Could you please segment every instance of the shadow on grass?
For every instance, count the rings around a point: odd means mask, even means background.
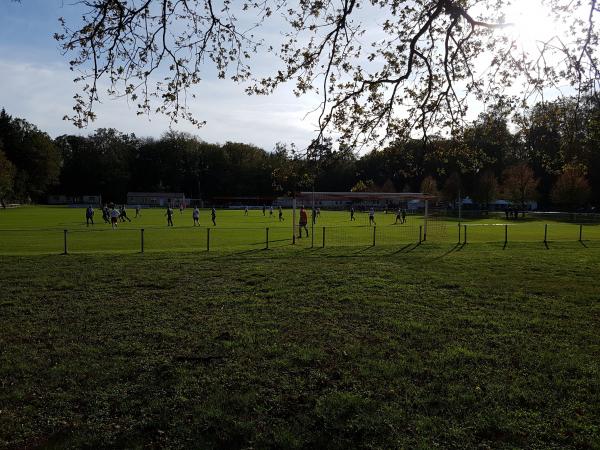
[[[464,248],[466,244],[464,243],[456,243],[456,244],[444,253],[438,257],[434,258],[435,260],[444,258],[444,257],[448,256],[453,253],[460,251]]]
[[[410,252],[417,248],[417,247],[421,245],[421,243],[410,243],[399,249],[391,253],[391,255]]]
[[[224,253],[223,256],[242,256],[247,255],[260,254],[265,252],[269,250],[268,248],[263,247],[261,248],[252,249],[246,250],[242,250],[229,253]]]
[[[363,253],[367,251],[372,250],[376,248],[376,246],[370,245],[369,246],[362,248],[359,249],[353,252],[354,254],[358,254]]]

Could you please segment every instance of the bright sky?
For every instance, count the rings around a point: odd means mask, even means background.
[[[169,119],[159,114],[149,117],[136,115],[136,109],[129,106],[125,100],[114,100],[105,98],[102,104],[97,106],[98,119],[87,129],[79,130],[61,118],[71,111],[75,86],[72,81],[75,75],[68,69],[67,59],[61,55],[57,43],[51,36],[59,30],[58,17],[71,17],[79,10],[64,0],[22,0],[21,4],[1,0],[0,26],[0,108],[4,107],[10,115],[24,118],[33,123],[54,137],[64,134],[86,134],[99,127],[112,127],[127,133],[134,133],[139,136],[159,136],[170,127]],[[300,146],[306,146],[313,135],[315,125],[303,117],[316,106],[315,98],[296,98],[289,89],[281,89],[271,96],[250,97],[245,94],[242,86],[206,77],[194,91],[198,95],[191,108],[197,118],[208,122],[206,126],[200,129],[182,121],[172,126],[176,130],[192,132],[208,142],[236,141],[254,144],[271,151],[277,142],[295,143]]]
[[[57,19],[62,16],[70,23],[76,23],[81,11],[67,0],[24,0],[20,3],[2,0],[2,4],[0,18],[0,107],[5,107],[8,113],[26,119],[52,135],[88,133],[99,127],[111,127],[140,136],[159,136],[170,127],[169,120],[163,116],[137,116],[135,108],[130,107],[124,99],[116,100],[105,98],[96,109],[98,118],[89,129],[80,131],[61,118],[71,111],[75,87],[72,81],[74,74],[68,70],[66,58],[62,56],[52,35],[60,30]],[[209,122],[200,130],[185,122],[173,125],[173,129],[192,132],[208,142],[238,141],[255,144],[270,151],[277,142],[294,142],[300,147],[306,146],[315,133],[314,115],[305,118],[306,113],[318,106],[318,97],[295,98],[290,87],[283,86],[272,96],[249,97],[244,94],[242,86],[206,77],[194,91],[198,95],[190,109],[197,118]],[[516,24],[508,33],[519,38],[526,49],[534,48],[536,39],[547,37],[555,30],[556,24],[549,18],[540,0],[516,0],[506,15],[506,20]]]

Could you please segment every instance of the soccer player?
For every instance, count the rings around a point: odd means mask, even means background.
[[[284,221],[283,215],[283,211],[281,206],[279,206],[278,211],[278,215],[280,223],[282,221]]]
[[[351,207],[350,214],[350,221],[353,221],[357,220],[355,218],[355,211],[354,207]]]
[[[393,224],[397,224],[400,220],[401,225],[403,223],[402,218],[402,212],[401,208],[398,208],[396,215],[395,223]]]
[[[113,205],[113,208],[110,213],[111,223],[112,228],[114,231],[117,227],[118,219],[120,214],[118,210]]]
[[[262,211],[264,217],[266,214],[266,206],[264,205],[262,207]]]
[[[199,210],[197,206],[194,209],[192,214],[193,218],[193,226],[199,226]]]
[[[181,203],[179,208],[181,216],[183,213],[184,209],[184,205],[185,204]]]
[[[94,211],[91,205],[90,204],[86,210],[86,226],[88,226],[89,228],[90,222],[93,226],[94,224],[93,220],[94,212]]]
[[[304,229],[306,233],[307,238],[309,234],[307,226],[308,218],[306,211],[302,205],[300,212],[299,227],[299,234],[298,238],[302,238],[302,229]]]
[[[273,211],[274,213],[273,208],[273,206],[271,205],[269,209],[270,216],[272,219],[273,215]]]
[[[244,213],[245,216],[249,215],[248,214],[248,206],[245,206]]]
[[[318,217],[320,217],[321,211],[319,206],[316,211],[317,218]]]
[[[167,226],[174,226],[173,223],[172,217],[173,215],[173,209],[169,206],[168,206],[165,214],[167,217]]]
[[[135,218],[141,217],[141,209],[140,205],[137,205],[135,209],[136,213]]]
[[[402,222],[403,224],[406,223],[406,210],[402,209]]]
[[[102,216],[105,223],[105,224],[109,224],[110,222],[110,213],[109,209],[107,205],[104,205],[103,209],[102,207]]]
[[[376,225],[374,216],[375,212],[374,213],[374,208],[370,208],[369,213],[369,225],[374,224],[372,225]]]
[[[121,208],[120,213],[120,217],[123,223],[126,220],[130,222],[131,222],[131,220],[127,215],[126,209],[125,205],[122,205]]]
[[[213,206],[211,213],[211,217],[213,224],[213,226],[216,226],[216,210]]]

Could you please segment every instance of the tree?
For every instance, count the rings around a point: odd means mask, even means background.
[[[377,190],[375,185],[373,181],[372,180],[368,180],[364,181],[360,180],[351,188],[351,192],[376,192]]]
[[[446,200],[450,201],[454,204],[461,195],[462,184],[461,175],[457,172],[453,172],[446,180],[443,187],[443,193]]]
[[[397,192],[393,182],[389,179],[387,179],[379,189],[380,192],[391,193]]]
[[[39,200],[43,199],[49,188],[58,181],[62,162],[60,153],[50,136],[25,120],[11,117],[3,109],[0,113],[0,139],[3,143],[5,155],[15,168],[14,185],[13,190],[16,196],[21,198],[32,197]]]
[[[85,0],[74,4],[83,6],[81,23],[69,24],[61,18],[62,32],[54,34],[64,52],[71,55],[70,68],[83,73],[76,80],[82,88],[75,96],[74,116],[67,117],[80,127],[95,119],[94,105],[100,99],[99,82],[108,82],[108,95],[127,95],[142,114],[157,110],[176,120],[185,118],[201,126],[201,120],[192,116],[186,108],[186,93],[211,70],[205,63],[209,60],[218,77],[250,82],[246,92],[253,94],[267,94],[283,83],[293,81],[297,95],[316,90],[322,100],[318,121],[321,136],[330,127],[338,129],[347,142],[409,135],[414,128],[423,134],[433,127],[452,128],[461,124],[466,113],[468,100],[475,98],[487,102],[502,97],[503,89],[525,79],[521,100],[548,87],[570,83],[578,93],[594,91],[600,81],[597,61],[596,0],[585,3],[560,0],[548,2],[554,16],[566,22],[569,33],[540,43],[534,53],[523,48],[516,39],[501,30],[512,26],[503,19],[510,0],[401,0],[360,2],[356,0],[242,0],[238,2],[207,0]],[[262,51],[275,54],[283,64],[264,77],[251,64],[252,56]],[[283,29],[281,42],[273,41],[273,35],[261,35],[261,27],[269,22],[272,27]],[[481,68],[483,58],[490,61],[489,67]],[[369,28],[379,22],[380,29]],[[366,31],[375,36],[369,41]]]
[[[552,201],[559,205],[571,208],[579,207],[585,204],[590,197],[591,191],[589,183],[586,178],[585,173],[580,167],[574,166],[567,166],[557,180],[552,190],[551,195]]]
[[[466,128],[459,139],[466,148],[463,158],[469,163],[463,170],[473,172],[492,170],[496,176],[501,175],[502,171],[506,166],[507,160],[511,159],[516,137],[509,130],[509,110],[505,104],[499,102],[480,114],[475,122]]]
[[[511,201],[517,204],[524,210],[527,202],[533,200],[537,197],[537,188],[539,181],[535,176],[533,170],[524,162],[508,167],[504,172],[504,179],[503,188],[505,193]]]
[[[439,195],[438,187],[437,186],[437,182],[434,177],[430,176],[426,176],[421,183],[420,189],[422,193],[425,193],[437,196]]]
[[[64,161],[60,179],[60,183],[63,193],[74,195],[99,194],[108,201],[119,202],[125,201],[127,192],[131,186],[134,161],[139,143],[135,136],[122,133],[114,129],[104,129],[100,128],[87,137],[77,136],[60,136],[55,142],[60,149]],[[141,172],[148,169],[139,162],[138,167]],[[158,160],[156,164],[162,164]]]
[[[474,200],[483,205],[489,207],[490,202],[496,199],[498,188],[498,183],[493,171],[489,170],[483,172],[477,177],[474,189],[472,195]]]
[[[0,140],[0,201],[4,201],[6,197],[12,193],[15,173],[15,169],[13,164],[9,161],[6,155],[2,149],[1,142]]]

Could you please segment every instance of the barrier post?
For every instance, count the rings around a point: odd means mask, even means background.
[[[376,226],[374,226],[373,229],[373,242],[372,246],[374,247],[376,244]]]
[[[505,233],[504,233],[505,235],[504,244],[507,245],[508,239],[508,226],[506,223],[504,227],[505,229]]]
[[[210,248],[210,228],[207,228],[207,238],[206,247],[206,251],[209,252]]]
[[[459,223],[457,224],[458,228],[458,244],[462,243],[461,242],[461,224]]]
[[[579,242],[582,242],[582,234],[583,226],[584,225],[580,224],[579,229]]]
[[[547,241],[547,234],[548,226],[549,225],[545,224],[544,233],[544,242],[546,245]]]
[[[325,248],[325,227],[323,227],[322,230],[322,248]]]
[[[139,231],[141,231],[141,253],[144,253],[144,230],[143,228]]]
[[[423,227],[421,224],[419,227],[419,244],[421,244],[422,240],[422,235]]]
[[[294,196],[292,203],[293,210],[292,215],[292,244],[295,245],[296,241],[295,231],[296,223],[296,199]]]
[[[67,237],[68,230],[66,229],[64,229],[64,250],[63,254],[66,255],[68,254]]]
[[[269,229],[270,228],[266,227],[266,236],[265,249],[269,249]]]
[[[467,244],[467,225],[464,225],[464,244]]]

